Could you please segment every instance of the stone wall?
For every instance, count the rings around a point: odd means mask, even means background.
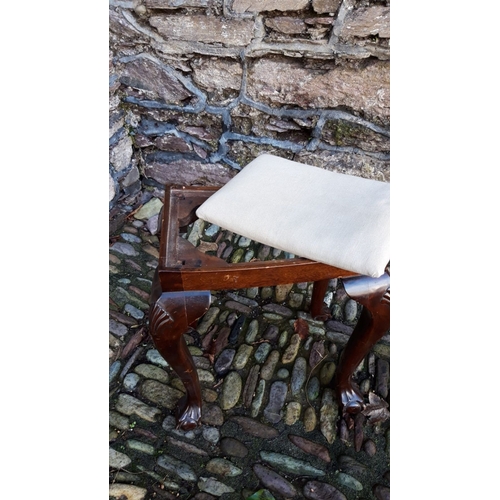
[[[125,206],[128,211],[163,193],[163,186],[166,182],[193,185],[222,185],[259,154],[265,152],[328,169],[389,182],[389,1],[347,0],[110,0],[110,152],[109,191],[110,209]]]

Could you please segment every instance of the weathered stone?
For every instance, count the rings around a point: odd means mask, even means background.
[[[333,378],[336,368],[336,364],[333,362],[327,362],[321,367],[319,378],[321,385],[326,386],[328,386]]]
[[[294,361],[296,356],[297,356],[301,341],[300,337],[297,333],[291,336],[290,345],[286,349],[282,357],[282,364],[288,364]]]
[[[275,369],[280,357],[280,352],[277,350],[273,350],[270,354],[262,367],[260,374],[261,378],[265,380],[270,380],[272,377]]]
[[[132,439],[128,439],[130,440],[127,440],[127,445],[130,449],[151,455],[155,455],[155,450],[154,446],[151,445],[137,440]]]
[[[213,445],[217,444],[220,438],[220,433],[218,429],[214,427],[211,427],[205,426],[202,432],[203,438]]]
[[[243,395],[242,397],[243,401],[243,405],[248,409],[251,405],[257,384],[259,376],[260,369],[260,365],[255,365],[251,368],[247,378],[243,391]]]
[[[341,470],[350,474],[350,475],[361,476],[365,475],[368,471],[367,467],[348,455],[342,455],[338,457],[338,464]]]
[[[203,405],[202,410],[202,414],[201,419],[202,423],[214,426],[220,426],[224,423],[224,418],[223,413],[221,409],[218,405]]]
[[[357,312],[357,306],[358,308],[356,301],[349,299],[346,303],[344,308],[345,320],[347,323],[351,323],[355,321],[356,320]]]
[[[160,366],[164,368],[168,368],[169,366],[168,364],[158,351],[155,349],[149,349],[146,354],[146,357],[149,362]]]
[[[234,477],[239,475],[244,471],[233,464],[228,460],[221,458],[212,458],[206,465],[206,470],[211,473],[220,475],[226,477]]]
[[[141,364],[134,367],[134,372],[140,375],[145,378],[156,380],[160,382],[165,384],[169,382],[169,374],[164,370],[160,367],[148,364]]]
[[[154,145],[159,149],[163,151],[180,152],[189,152],[193,149],[191,145],[183,139],[175,136],[166,134],[162,136],[158,137],[154,140]]]
[[[220,311],[220,309],[216,307],[210,307],[204,316],[201,322],[197,327],[197,331],[202,335],[206,334],[209,329],[215,321]]]
[[[237,13],[273,11],[295,11],[305,9],[308,5],[308,0],[234,0],[232,7],[233,11]]]
[[[253,467],[253,471],[263,485],[273,491],[281,495],[285,498],[294,498],[297,496],[297,492],[294,486],[280,475],[266,467],[256,463]]]
[[[247,417],[237,416],[232,418],[229,420],[236,422],[243,430],[245,432],[253,436],[265,439],[271,439],[277,437],[279,434],[278,430],[270,426],[261,423],[253,419]]]
[[[124,242],[116,242],[111,245],[110,249],[121,254],[129,256],[135,256],[139,255],[139,254],[131,244]]]
[[[148,156],[146,158],[145,172],[146,176],[151,177],[161,184],[200,185],[214,185],[218,186],[226,184],[232,177],[235,173],[229,167],[219,164],[204,163],[192,160],[182,159],[167,163],[155,160],[156,156]]]
[[[342,0],[312,0],[312,6],[315,12],[322,14],[325,13],[336,13],[337,10]]]
[[[262,309],[267,312],[270,312],[280,316],[286,317],[290,317],[294,314],[293,313],[290,309],[284,306],[274,303],[269,303],[271,304],[266,304]],[[267,317],[269,316],[264,315]],[[282,318],[277,318],[280,319]]]
[[[130,164],[132,157],[133,150],[132,147],[132,142],[131,138],[126,134],[113,148],[110,153],[110,162],[113,166],[116,172],[120,172],[127,168]]]
[[[309,500],[347,500],[346,496],[330,484],[325,483],[313,480],[308,482],[304,485],[303,492],[305,497]]]
[[[315,409],[312,407],[307,407],[304,413],[304,428],[305,432],[311,432],[316,428],[317,422],[317,418]]]
[[[203,457],[207,457],[210,455],[206,451],[184,441],[181,441],[169,436],[164,439],[171,445],[177,447],[185,451],[190,454],[198,455]]]
[[[265,342],[261,344],[260,344],[256,351],[254,355],[255,359],[258,363],[264,363],[271,349],[271,345],[269,343]]]
[[[312,466],[308,463],[304,461],[278,453],[273,452],[261,451],[260,455],[262,459],[282,471],[303,476],[311,476],[316,477],[325,475],[325,472]]]
[[[183,396],[182,392],[158,381],[149,379],[144,381],[140,388],[140,394],[145,398],[154,403],[166,408],[171,409],[175,408],[179,399]]]
[[[211,97],[211,101],[221,102],[230,97],[235,97],[240,90],[242,81],[243,70],[240,62],[232,60],[222,59],[214,59],[202,59],[193,63],[193,80],[203,90],[210,93]]]
[[[298,402],[293,401],[287,404],[285,415],[285,424],[290,426],[294,424],[299,420],[301,411],[301,404]]]
[[[109,323],[109,332],[113,333],[113,334],[118,336],[121,337],[127,334],[128,332],[128,328],[124,325],[110,318]]]
[[[265,19],[265,25],[270,28],[281,33],[288,34],[301,34],[306,32],[306,24],[302,19],[290,17],[277,17],[273,18]]]
[[[186,481],[193,482],[197,480],[197,476],[193,469],[187,464],[179,460],[167,455],[161,455],[157,460],[157,464],[169,472],[174,474],[178,476],[182,479]]]
[[[144,3],[145,6],[151,9],[175,9],[191,7],[205,7],[209,5],[209,0],[145,0]]]
[[[304,438],[300,436],[294,435],[288,435],[290,441],[302,450],[308,454],[316,456],[322,460],[328,463],[331,461],[330,455],[328,449],[324,446]]]
[[[377,35],[381,38],[390,38],[390,8],[382,5],[375,5],[351,10],[346,16],[339,35],[344,38],[351,37],[365,37]]]
[[[266,384],[265,380],[261,379],[258,384],[255,392],[255,396],[252,402],[251,407],[251,417],[255,417],[259,414],[263,401],[265,390]]]
[[[140,378],[137,374],[133,373],[128,373],[125,377],[123,381],[123,388],[127,391],[131,391],[135,390],[136,387],[140,380]]]
[[[114,427],[119,429],[122,430],[128,430],[129,428],[129,418],[128,418],[117,412],[111,411],[110,410],[109,417],[109,423],[110,427]]]
[[[228,437],[224,437],[220,442],[220,449],[223,454],[233,456],[239,458],[243,458],[247,456],[248,450],[246,446],[238,440],[234,438]]]
[[[240,375],[235,371],[233,371],[228,374],[224,380],[222,388],[221,403],[221,409],[226,410],[233,408],[237,403],[239,399],[241,393],[242,387],[242,380]]]
[[[226,485],[218,481],[213,478],[207,478],[201,477],[197,484],[200,490],[211,494],[216,496],[220,496],[226,493],[233,493],[235,490],[229,486]]]
[[[276,423],[280,421],[282,417],[281,411],[285,402],[286,397],[288,389],[287,384],[280,381],[275,381],[271,386],[268,405],[264,410],[264,415],[267,420],[273,423]]]
[[[390,490],[389,488],[382,485],[375,485],[373,488],[373,493],[377,500],[390,500]]]
[[[214,365],[215,372],[219,375],[225,375],[229,370],[234,358],[236,353],[235,349],[226,348],[221,352]]]
[[[354,67],[347,65],[337,65],[333,63],[322,63],[321,69],[306,68],[300,61],[280,61],[262,58],[256,61],[249,73],[248,84],[248,94],[252,98],[273,106],[292,105],[304,108],[335,108],[343,105],[356,111],[363,111],[368,117],[379,118],[382,122],[387,123],[390,115],[389,82],[389,63],[385,61],[380,61],[364,66]]]
[[[111,448],[109,450],[109,466],[113,468],[119,469],[123,468],[127,466],[131,463],[131,459],[125,454],[117,451]]]
[[[241,344],[237,352],[233,361],[233,365],[232,365],[235,370],[239,370],[244,368],[248,361],[252,352],[253,352],[253,347],[246,344]]]
[[[340,484],[356,491],[362,491],[363,489],[363,485],[357,480],[353,477],[348,474],[342,472],[338,472],[336,476]]]
[[[207,43],[221,43],[227,46],[244,46],[250,43],[253,35],[254,22],[246,19],[232,19],[201,15],[169,16],[162,16],[156,15],[149,18],[149,23],[158,30],[160,34],[168,38],[187,41]]]
[[[109,497],[114,499],[139,500],[144,500],[147,493],[147,489],[136,486],[127,484],[116,483],[112,483],[109,488]]]
[[[168,69],[159,63],[147,58],[138,58],[125,64],[120,80],[124,84],[137,89],[149,92],[148,98],[159,99],[166,103],[176,104],[180,104],[193,96],[191,92],[187,89],[183,85],[176,76],[174,71],[170,68]]]
[[[119,394],[118,399],[116,405],[116,410],[124,414],[129,416],[134,414],[150,422],[155,422],[157,418],[162,412],[158,408],[154,408],[147,405],[138,399],[134,397],[127,394]]]
[[[307,363],[306,359],[302,357],[298,357],[295,362],[293,367],[290,388],[291,386],[291,392],[293,396],[297,396],[300,392],[306,380],[307,374]]]
[[[329,444],[332,444],[336,437],[336,420],[338,416],[338,405],[333,399],[332,393],[331,389],[325,389],[323,394],[322,405],[320,411],[320,428],[321,432]]]

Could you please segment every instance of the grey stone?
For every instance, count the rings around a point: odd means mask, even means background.
[[[125,454],[117,451],[111,448],[109,450],[109,466],[113,468],[119,469],[127,467],[131,463],[131,459]]]
[[[317,477],[325,475],[325,472],[312,466],[306,462],[283,454],[265,451],[261,451],[260,455],[263,460],[282,471],[296,475]]]
[[[319,396],[320,388],[320,383],[318,378],[316,377],[312,377],[309,381],[308,385],[307,386],[307,396],[310,401],[314,401]]]
[[[236,422],[243,430],[245,432],[253,436],[264,439],[272,439],[278,436],[279,434],[278,430],[268,425],[260,423],[256,420],[247,417],[239,416],[235,416],[229,420]]]
[[[228,460],[221,458],[212,458],[206,465],[206,470],[211,473],[219,475],[225,477],[234,477],[242,474],[243,470],[241,468],[237,467]]]
[[[235,349],[227,348],[222,351],[216,361],[214,365],[215,372],[219,375],[223,375],[228,372],[232,363],[236,353]]]
[[[308,6],[308,0],[234,0],[232,7],[233,11],[237,13],[273,11],[296,11],[304,9]]]
[[[287,384],[280,381],[276,381],[271,385],[269,398],[269,402],[263,413],[266,419],[272,423],[276,423],[280,421],[282,417],[281,411],[285,402],[286,397],[288,389]]]
[[[282,364],[288,364],[293,362],[298,353],[301,341],[300,337],[297,333],[291,336],[290,345],[286,349],[282,357]]]
[[[313,480],[308,482],[304,485],[303,492],[304,496],[309,500],[347,500],[345,495],[330,484],[325,483]]]
[[[390,38],[390,8],[382,5],[374,5],[372,6],[351,10],[346,16],[340,32],[340,36],[345,38],[350,37],[365,37],[377,35],[381,38]]]
[[[280,357],[280,352],[277,350],[273,350],[270,354],[262,367],[260,375],[262,379],[267,380],[271,380],[275,369]]]
[[[146,399],[165,408],[171,409],[175,408],[179,399],[183,396],[182,392],[158,381],[148,379],[143,382],[140,388],[140,394]]]
[[[221,409],[226,410],[233,408],[237,403],[239,399],[241,393],[242,387],[242,380],[240,375],[235,371],[233,371],[228,374],[224,380],[222,388],[221,403]]]
[[[144,318],[144,312],[130,304],[126,304],[124,308],[125,312],[129,313],[134,318],[139,320]]]
[[[128,328],[124,325],[110,318],[109,323],[109,332],[110,332],[117,336],[122,337],[128,333]]]
[[[135,256],[139,255],[139,253],[131,244],[124,242],[116,242],[111,245],[110,250],[112,250],[121,254],[129,256]]]
[[[168,368],[169,366],[168,364],[161,355],[156,349],[151,349],[147,351],[146,356],[147,360],[152,363],[160,366],[164,368]]]
[[[294,486],[284,478],[272,470],[260,464],[255,464],[253,467],[253,471],[263,485],[273,491],[286,498],[294,498],[297,496],[297,492]]]
[[[251,405],[251,417],[255,417],[259,414],[263,401],[264,394],[266,385],[266,381],[262,379],[258,383],[254,398]]]
[[[132,243],[141,243],[142,241],[139,237],[133,234],[127,233],[121,233],[121,238],[127,242]]]
[[[306,359],[302,357],[298,357],[295,362],[292,372],[291,383],[291,392],[293,396],[297,396],[300,392],[306,380],[307,376],[307,363]]]
[[[147,405],[140,400],[127,394],[119,394],[116,405],[116,410],[128,416],[135,414],[141,418],[150,422],[155,422],[157,418],[161,413],[161,410]]]
[[[115,171],[120,172],[126,169],[130,164],[132,157],[133,152],[131,139],[128,135],[124,135],[119,141],[112,149],[110,155],[110,163],[114,166]]]
[[[145,378],[156,380],[163,383],[168,383],[170,378],[168,373],[161,368],[157,366],[152,365],[148,364],[141,364],[134,367],[134,372],[140,375]]]
[[[173,39],[187,41],[207,43],[221,43],[227,46],[244,46],[250,43],[253,33],[253,21],[242,19],[219,18],[214,16],[198,15],[170,16],[162,16],[154,15],[149,18],[149,23],[158,30],[160,34],[168,38]]]
[[[109,383],[113,382],[116,377],[117,377],[121,367],[121,362],[117,360],[118,361],[113,362],[110,367],[109,370]]]
[[[271,349],[271,345],[269,343],[263,342],[265,343],[260,344],[256,351],[254,355],[255,360],[259,363],[264,363]]]
[[[130,449],[144,453],[149,455],[153,455],[155,454],[155,450],[154,446],[151,445],[137,440],[132,439],[128,439],[130,440],[127,440],[127,445]]]
[[[235,490],[229,486],[226,485],[218,481],[213,478],[207,478],[201,477],[197,484],[200,490],[216,496],[221,496],[226,493],[233,493]]]
[[[347,487],[356,491],[362,491],[363,489],[363,485],[356,479],[348,474],[342,472],[338,472],[336,476],[339,483]]]
[[[246,344],[241,344],[238,350],[233,361],[233,369],[238,370],[243,369],[246,365],[253,351],[253,347]]]
[[[288,369],[284,368],[280,368],[277,372],[277,374],[278,378],[283,379],[283,380],[288,378],[290,375],[290,373]]]
[[[218,429],[214,427],[204,427],[202,431],[202,434],[204,439],[212,444],[217,444],[220,438],[220,433]]]
[[[192,468],[187,464],[179,460],[167,455],[161,455],[157,460],[157,464],[169,472],[175,474],[185,481],[193,482],[197,480],[197,476]]]
[[[256,340],[259,330],[259,325],[258,321],[254,319],[249,324],[245,339],[246,343],[251,344]]]
[[[128,430],[129,428],[129,418],[124,416],[119,413],[114,411],[110,411],[109,416],[109,423],[110,427],[114,427],[119,429],[122,430]]]
[[[132,500],[144,500],[148,491],[144,488],[128,484],[114,483],[109,486],[109,498]]]
[[[137,374],[133,373],[128,373],[125,377],[123,381],[123,386],[125,390],[130,391],[134,391],[137,386],[140,380],[140,378]]]
[[[240,441],[234,438],[230,437],[224,437],[220,442],[220,449],[223,454],[240,458],[245,458],[248,454],[248,448]]]

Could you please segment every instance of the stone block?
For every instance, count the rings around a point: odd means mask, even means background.
[[[309,1],[307,0],[234,0],[232,6],[232,10],[236,13],[254,12],[275,11],[295,11],[307,8]]]

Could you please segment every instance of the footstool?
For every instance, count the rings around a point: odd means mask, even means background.
[[[166,186],[164,205],[159,223],[161,229],[159,262],[155,273],[150,301],[149,328],[155,346],[183,382],[186,392],[178,405],[176,415],[178,428],[186,430],[199,426],[202,406],[201,390],[196,368],[183,336],[210,308],[211,291],[240,289],[306,282],[314,282],[310,310],[312,318],[326,320],[331,316],[323,301],[330,279],[340,278],[347,295],[363,306],[360,317],[340,357],[332,385],[343,413],[359,413],[364,407],[363,397],[352,380],[354,371],[376,342],[388,331],[390,315],[389,236],[390,185],[386,183],[333,172],[263,153],[250,163],[223,187],[198,187]],[[180,235],[198,217],[239,235],[301,257],[270,261],[253,261],[233,264],[202,252]]]

